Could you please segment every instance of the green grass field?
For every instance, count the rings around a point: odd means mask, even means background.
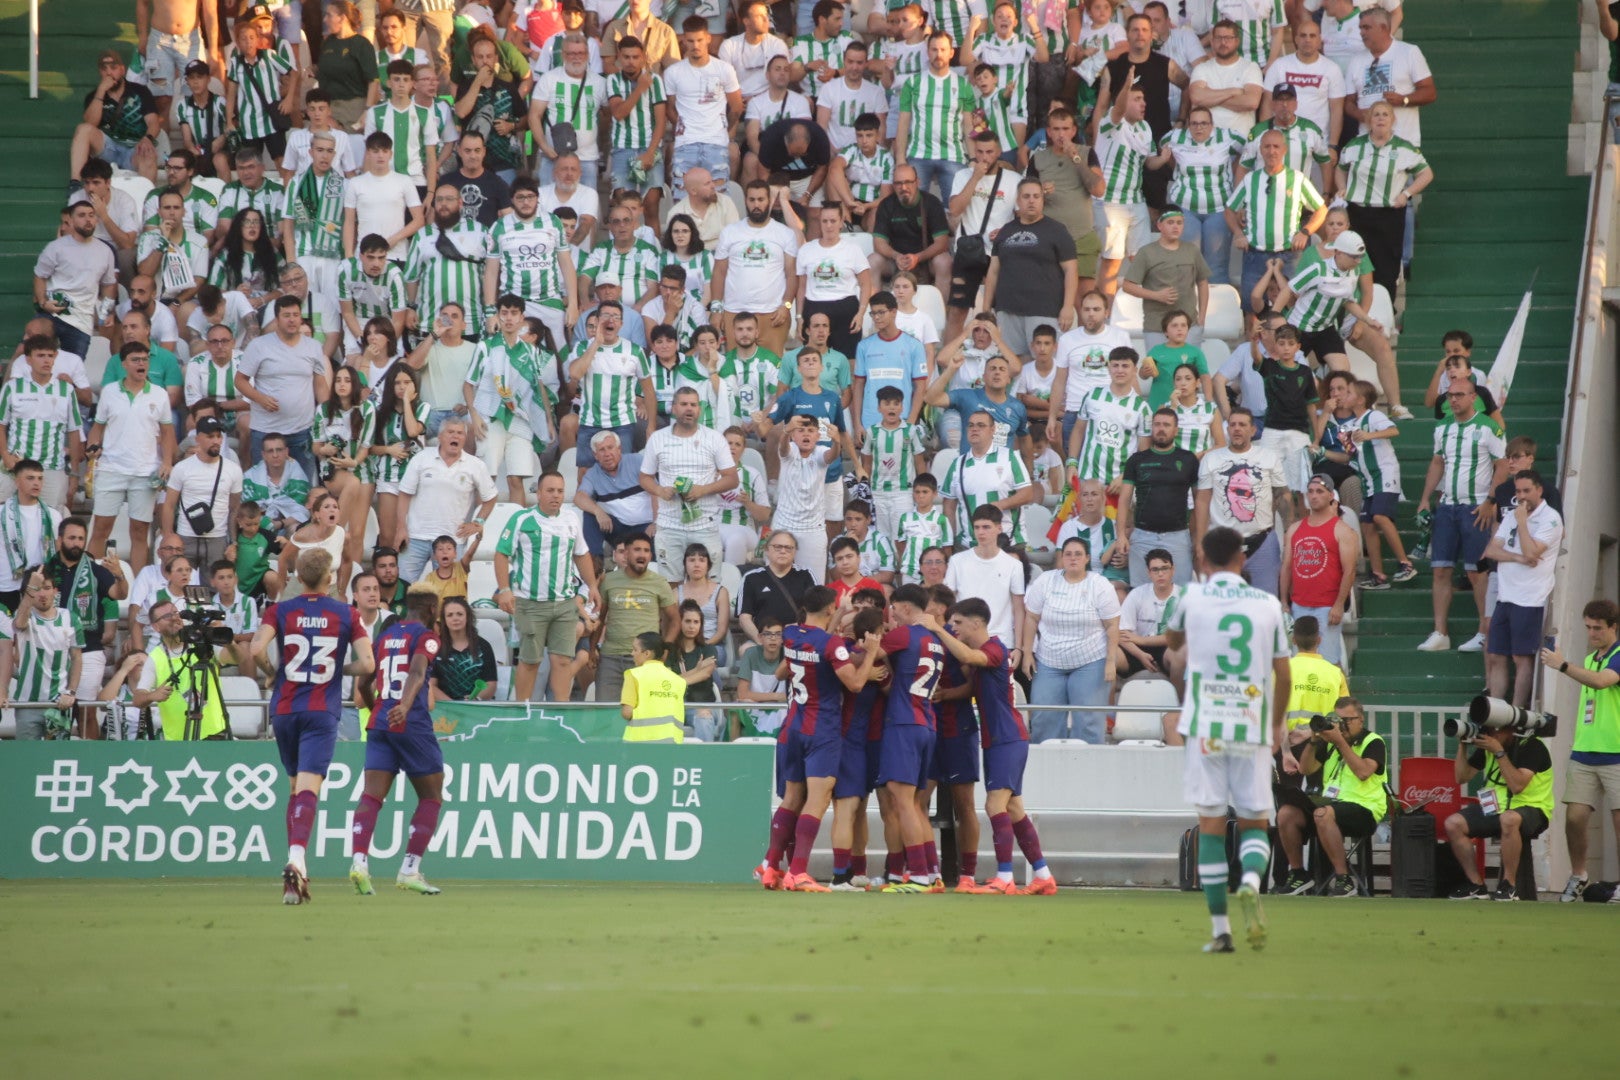
[[[309,907],[282,908],[278,882],[162,883],[0,883],[0,954],[7,978],[0,1000],[0,1073],[7,1077],[711,1076],[1106,1075],[1165,1077],[1526,1077],[1613,1071],[1615,1002],[1620,1001],[1620,912],[1606,906],[1293,899],[1270,900],[1271,947],[1218,958],[1198,953],[1209,926],[1197,894],[1070,890],[1055,898],[769,894],[743,887],[449,884],[436,899],[389,891],[359,899],[340,881],[317,880]],[[1359,1065],[1329,1049],[1339,1040],[1356,1049]]]

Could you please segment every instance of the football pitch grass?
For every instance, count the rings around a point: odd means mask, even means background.
[[[1226,1077],[1515,1077],[1613,1072],[1620,973],[1620,911],[1609,905],[1267,898],[1271,944],[1227,956],[1201,955],[1209,924],[1199,894],[1070,889],[1053,898],[774,894],[747,887],[447,883],[441,897],[399,893],[379,864],[376,897],[355,897],[344,880],[315,880],[311,905],[284,909],[277,882],[0,882],[0,952],[7,977],[0,1001],[0,1073],[7,1077],[746,1077],[1027,1076]]]

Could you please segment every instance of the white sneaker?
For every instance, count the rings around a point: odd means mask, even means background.
[[[1413,414],[1411,410],[1400,404],[1392,404],[1388,411],[1388,416],[1393,420],[1409,420],[1413,419]]]
[[[866,892],[865,885],[856,885],[852,879],[851,881],[847,882],[836,883],[829,886],[831,891],[854,892]]]
[[[1475,653],[1484,651],[1486,644],[1486,634],[1476,632],[1472,637],[1458,647],[1458,652]]]
[[[1418,651],[1432,652],[1439,651],[1449,651],[1451,647],[1450,637],[1435,630],[1417,647]]]
[[[872,884],[872,879],[866,875],[854,875],[851,879],[851,884],[863,890]]]

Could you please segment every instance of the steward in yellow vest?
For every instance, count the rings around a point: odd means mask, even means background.
[[[681,743],[684,739],[684,702],[687,684],[683,678],[663,664],[664,642],[655,631],[638,634],[632,644],[632,660],[636,666],[625,672],[621,697],[621,714],[628,723],[622,741],[644,743]]]

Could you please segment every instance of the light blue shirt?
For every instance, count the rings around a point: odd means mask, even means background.
[[[854,375],[865,379],[861,418],[863,424],[868,426],[877,423],[880,415],[877,400],[877,391],[886,386],[896,386],[903,393],[902,416],[908,417],[914,389],[914,380],[926,378],[926,353],[921,341],[901,331],[893,341],[886,341],[877,333],[863,338],[857,348]]]

